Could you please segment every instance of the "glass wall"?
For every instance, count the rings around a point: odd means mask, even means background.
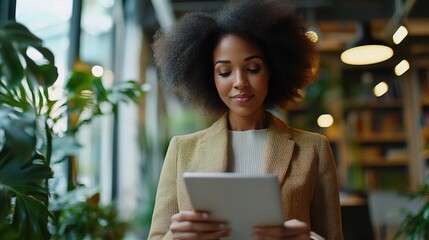
[[[80,23],[80,41],[79,56],[76,64],[81,64],[87,68],[91,68],[95,66],[100,66],[103,70],[102,80],[105,87],[111,86],[115,80],[113,69],[113,60],[115,47],[114,42],[115,25],[113,17],[113,13],[116,6],[113,0],[83,0],[82,5]],[[112,168],[113,136],[113,126],[114,122],[112,114],[91,119],[91,124],[83,126],[80,130],[78,138],[80,143],[83,147],[78,157],[78,181],[87,186],[96,186],[101,188],[101,196],[103,202],[109,202],[112,197]],[[105,111],[109,111],[109,109],[101,109]]]
[[[123,1],[107,0],[16,0],[16,21],[25,25],[37,36],[42,39],[46,47],[54,53],[59,75],[57,82],[49,91],[58,99],[64,97],[64,88],[76,68],[91,68],[97,66],[103,70],[101,77],[103,85],[107,88],[122,81],[133,80],[144,83],[146,92],[141,104],[120,104],[116,119],[112,114],[92,119],[90,123],[80,128],[77,136],[80,147],[75,159],[52,165],[55,178],[49,182],[54,184],[56,192],[66,193],[72,177],[78,185],[98,188],[102,204],[114,203],[117,208],[121,218],[130,221],[136,220],[140,235],[137,239],[143,239],[150,225],[158,178],[166,148],[172,136],[192,132],[207,127],[209,123],[202,114],[182,106],[176,98],[162,91],[158,86],[158,72],[153,62],[150,44],[153,32],[146,33],[144,29],[145,21],[150,23],[152,15],[148,14],[150,1],[127,0]],[[61,134],[68,128],[69,120],[63,119],[54,131]],[[109,112],[109,107],[100,106],[102,111]],[[139,6],[139,2],[145,2],[144,6]],[[56,149],[64,149],[62,145]]]
[[[138,9],[129,6],[137,3],[132,0],[125,1],[105,0],[17,0],[16,5],[16,21],[23,24],[44,41],[45,46],[55,54],[55,63],[59,72],[59,77],[55,85],[51,90],[53,95],[59,98],[64,94],[63,88],[75,68],[90,68],[97,66],[102,68],[102,77],[103,85],[107,88],[120,81],[129,80],[139,81],[140,76],[140,48],[142,44],[142,31],[134,16]],[[112,114],[92,119],[91,123],[80,128],[78,135],[78,141],[81,147],[77,156],[77,183],[90,187],[96,187],[100,189],[102,202],[108,203],[113,200],[128,213],[132,213],[137,204],[136,188],[139,177],[140,148],[138,136],[139,132],[138,128],[139,122],[138,105],[119,105],[119,117],[115,120]],[[55,182],[60,191],[65,191],[68,183],[67,163],[54,164]],[[67,127],[67,119],[64,120],[55,131],[64,132]],[[102,111],[109,112],[109,107],[100,106]],[[72,52],[71,48],[76,48],[76,53]],[[129,219],[134,214],[128,214]],[[135,184],[128,184],[133,180]]]
[[[60,5],[57,0],[18,0],[16,3],[16,21],[23,24],[37,36],[43,40],[46,47],[50,49],[55,54],[55,64],[58,70],[59,75],[57,80],[50,90],[51,98],[60,99],[63,95],[62,89],[69,74],[67,67],[68,63],[68,51],[70,44],[69,38],[70,34],[70,22],[72,14],[72,0],[62,0]],[[58,191],[63,192],[67,189],[67,174],[65,162],[57,164],[53,164],[52,167],[55,173],[55,178],[52,183]],[[62,119],[56,126],[55,132],[64,132],[67,126],[66,119]]]

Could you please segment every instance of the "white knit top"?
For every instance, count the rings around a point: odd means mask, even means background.
[[[234,131],[229,131],[229,134],[231,145],[230,157],[231,161],[231,171],[233,172],[251,174],[259,174],[263,173],[263,168],[267,136],[267,129],[262,129],[260,130]]]

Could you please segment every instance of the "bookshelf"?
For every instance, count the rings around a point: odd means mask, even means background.
[[[421,161],[418,165],[423,168],[422,175],[423,181],[429,181],[429,67],[423,67],[417,70],[418,85],[417,87],[420,91],[418,95],[419,96],[418,100],[420,104],[420,120],[419,118],[421,132],[420,145],[421,145],[420,154],[420,161]]]
[[[327,61],[322,64],[319,74],[320,78],[316,82],[309,85],[303,92],[303,98],[296,103],[290,103],[281,110],[281,118],[288,124],[293,127],[308,131],[315,132],[325,135],[328,139],[336,162],[340,186],[344,188],[346,184],[347,172],[343,159],[344,149],[342,131],[343,122],[342,109],[343,107],[340,72],[336,62],[329,62]],[[323,114],[331,114],[334,120],[333,124],[329,127],[324,128],[318,125],[318,118]]]
[[[327,136],[330,142],[336,161],[341,187],[347,189],[368,191],[387,190],[408,191],[423,183],[424,179],[429,179],[429,63],[418,67],[414,64],[410,71],[400,77],[395,76],[391,67],[380,68],[376,66],[368,67],[353,67],[345,68],[341,65],[337,65],[333,71],[338,77],[322,72],[323,76],[322,82],[312,86],[317,88],[324,93],[323,97],[307,94],[300,103],[285,106],[284,119],[291,126],[310,131],[318,132]],[[317,126],[316,118],[323,113],[331,113],[335,120],[334,125],[328,128],[321,128]],[[388,86],[388,92],[378,97],[374,93],[375,86],[382,81]],[[329,86],[328,81],[336,82]]]
[[[351,172],[348,179],[348,187],[354,189],[362,189],[368,191],[399,189],[407,189],[409,185],[409,162],[407,130],[404,108],[402,79],[397,77],[389,67],[385,69],[344,69],[342,77],[343,97],[344,104],[343,115],[345,124],[344,129],[344,142],[346,150],[349,154],[345,155],[347,159],[343,159],[347,164],[346,170]],[[385,93],[381,94],[375,90],[381,83],[385,85]],[[360,179],[355,177],[361,175]]]

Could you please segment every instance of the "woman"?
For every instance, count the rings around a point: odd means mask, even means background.
[[[318,58],[314,45],[306,36],[303,24],[281,0],[243,0],[231,2],[215,15],[196,13],[186,15],[175,23],[168,31],[158,33],[155,37],[154,50],[156,62],[160,68],[164,87],[173,90],[192,106],[200,107],[208,113],[221,116],[210,128],[187,135],[173,137],[169,146],[160,178],[149,239],[218,239],[228,236],[229,230],[227,223],[208,221],[209,213],[193,211],[182,177],[183,172],[237,172],[250,174],[273,173],[277,175],[280,184],[284,219],[288,219],[282,226],[254,226],[254,239],[309,239],[311,230],[330,240],[342,239],[338,185],[334,160],[327,140],[324,136],[291,128],[267,111],[300,97],[300,90],[317,76]]]

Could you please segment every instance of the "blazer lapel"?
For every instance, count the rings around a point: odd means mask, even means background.
[[[284,182],[287,170],[291,160],[295,144],[295,143],[291,138],[288,127],[279,119],[274,116],[269,112],[268,123],[267,143],[264,164],[264,173],[272,173],[277,176],[280,184]],[[227,112],[222,117],[211,126],[207,134],[203,139],[198,149],[198,153],[197,157],[198,161],[198,171],[205,172],[224,172],[228,171],[229,164],[228,159],[229,144],[228,141],[228,133]]]
[[[205,172],[226,172],[228,169],[228,153],[229,149],[228,144],[228,133],[227,114],[224,115],[212,125],[207,134],[202,140],[200,147],[198,149],[198,163],[199,161],[198,171]]]
[[[285,179],[287,170],[291,160],[293,153],[295,143],[292,139],[287,126],[281,120],[270,114],[269,123],[267,138],[267,143],[265,156],[264,163],[264,173],[274,173],[278,178],[279,183],[282,184]]]

